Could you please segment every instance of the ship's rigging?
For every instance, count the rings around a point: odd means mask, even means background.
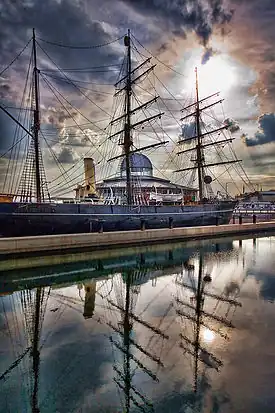
[[[210,137],[215,133],[223,133],[229,126],[224,124],[213,130],[204,132],[200,129],[204,123],[201,117],[203,111],[210,109],[214,104],[201,107],[201,103],[208,98],[199,99],[198,90],[198,84],[196,80],[196,102],[186,106],[185,110],[191,108],[195,105],[195,112],[191,115],[195,116],[196,126],[194,137],[183,137],[178,143],[190,144],[191,139],[196,141],[195,152],[196,152],[195,165],[183,168],[187,164],[186,160],[193,148],[176,151],[169,149],[169,143],[177,146],[177,142],[165,129],[162,120],[172,119],[179,125],[192,114],[187,115],[180,120],[168,106],[169,99],[173,99],[177,105],[181,102],[172,94],[154,72],[157,64],[149,65],[154,56],[145,56],[136,46],[141,43],[129,32],[124,38],[126,53],[123,63],[126,72],[121,71],[121,75],[115,84],[116,89],[115,98],[120,99],[123,110],[117,118],[113,117],[109,120],[107,129],[97,125],[96,121],[92,121],[71,104],[53,84],[49,78],[67,82],[85,99],[109,115],[97,102],[84,92],[85,88],[77,84],[78,80],[69,78],[71,72],[82,74],[90,70],[90,73],[107,72],[116,70],[116,66],[73,69],[62,69],[56,65],[49,54],[35,38],[34,31],[32,41],[32,60],[34,68],[31,84],[31,108],[25,108],[27,99],[22,99],[22,106],[16,123],[22,127],[17,133],[18,141],[14,136],[3,193],[17,194],[21,200],[34,199],[42,202],[49,200],[49,192],[54,196],[71,191],[83,173],[75,173],[82,168],[81,159],[92,152],[99,154],[97,164],[102,177],[114,170],[110,166],[111,162],[125,157],[126,161],[127,181],[127,201],[129,205],[134,202],[133,193],[138,185],[131,175],[130,155],[135,152],[146,151],[153,151],[160,146],[164,147],[167,159],[170,165],[165,162],[166,168],[173,169],[178,173],[177,181],[182,182],[187,179],[187,173],[191,171],[190,184],[194,186],[195,175],[192,170],[197,170],[199,193],[199,199],[214,197],[209,181],[219,182],[219,176],[224,176],[228,169],[222,172],[218,169],[218,176],[214,178],[213,173],[209,173],[208,168],[213,172],[213,168],[236,163],[239,169],[239,176],[244,177],[246,183],[247,177],[232,149],[233,160],[221,158],[220,148],[232,142],[234,138],[226,137],[218,141]],[[92,145],[76,163],[67,169],[59,162],[50,138],[52,137],[41,124],[39,88],[39,78],[43,80],[43,86],[49,89],[60,106],[73,121],[73,125],[66,128],[77,128],[87,143]],[[61,173],[48,184],[43,165],[41,147],[46,145]],[[95,149],[92,141],[93,137],[72,115],[71,110],[76,110],[100,136],[100,144]],[[37,68],[36,45],[55,67],[55,71],[43,68]],[[19,155],[22,149],[16,152],[15,147],[21,144],[23,130],[27,137],[24,152],[25,160],[21,167],[21,171],[12,164],[20,162]],[[156,135],[157,143],[137,147],[135,134],[152,139]],[[156,91],[155,84],[149,79],[151,73],[163,90],[173,97],[162,97]],[[215,148],[216,153],[212,162],[205,162],[205,148]],[[34,115],[30,129],[26,124],[27,114],[29,110]],[[110,129],[122,122],[122,129],[112,133]],[[144,118],[133,122],[132,117],[143,112]],[[9,116],[15,119],[7,110],[7,106],[1,105],[0,108],[6,112]],[[149,135],[142,129],[146,123],[150,131]],[[121,154],[115,154],[119,148],[118,143],[123,150]],[[205,137],[211,138],[211,142],[203,143]],[[137,91],[141,91],[142,100],[138,99]],[[145,79],[147,83],[144,90],[141,84]],[[95,94],[106,93],[111,93],[97,90]],[[8,181],[10,175],[15,175],[9,184]],[[164,168],[156,168],[162,175]],[[147,65],[148,68],[141,72],[142,68]],[[148,100],[144,102],[144,96],[148,96]],[[139,102],[137,106],[133,105],[134,101]],[[157,133],[156,125],[161,132]],[[124,101],[120,98],[124,95]]]

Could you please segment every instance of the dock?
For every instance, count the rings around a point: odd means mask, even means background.
[[[154,243],[163,243],[187,240],[195,240],[219,237],[249,234],[256,234],[275,231],[275,221],[270,221],[266,222],[249,223],[191,227],[186,227],[165,229],[149,229],[130,231],[110,232],[90,233],[55,235],[50,235],[23,237],[0,238],[0,255],[12,255],[44,253],[56,252],[75,251],[82,249],[90,250],[109,249],[117,247],[130,246]]]

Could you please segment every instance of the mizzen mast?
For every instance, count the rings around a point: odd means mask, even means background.
[[[196,121],[197,143],[196,147],[197,157],[198,178],[199,188],[199,200],[202,201],[203,197],[203,157],[201,145],[201,141],[200,118],[199,98],[198,85],[198,78],[197,67],[195,68],[196,78]]]
[[[177,155],[188,153],[192,151],[196,151],[196,166],[175,170],[174,172],[192,171],[192,170],[196,169],[198,170],[199,202],[204,202],[205,198],[204,184],[208,184],[212,182],[212,178],[209,176],[205,176],[205,168],[228,164],[231,164],[241,162],[241,160],[237,159],[230,161],[205,163],[204,148],[216,145],[230,143],[235,139],[233,138],[228,138],[214,141],[209,143],[203,144],[203,139],[211,134],[216,133],[229,128],[229,125],[225,125],[213,130],[202,133],[201,130],[200,117],[202,112],[222,102],[225,99],[221,99],[205,106],[200,106],[201,103],[208,99],[219,95],[219,92],[213,94],[202,99],[199,99],[198,74],[197,66],[195,69],[196,78],[195,82],[196,88],[196,98],[195,102],[182,109],[182,112],[195,106],[195,111],[179,119],[183,121],[188,118],[194,116],[195,118],[196,130],[196,134],[193,136],[181,139],[178,142],[179,146],[181,144],[188,143],[194,139],[196,142],[196,146],[185,150],[179,151]]]

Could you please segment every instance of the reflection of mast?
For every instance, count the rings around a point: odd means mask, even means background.
[[[36,289],[34,295],[32,291],[27,290],[21,293],[21,301],[24,313],[26,327],[28,331],[29,335],[31,353],[30,354],[32,361],[32,375],[33,381],[32,385],[31,400],[32,413],[39,413],[38,400],[39,377],[40,357],[40,348],[41,350],[40,342],[41,330],[46,308],[47,301],[49,294],[50,288],[47,294],[46,293],[45,288],[40,287]]]
[[[166,339],[170,338],[159,329],[154,327],[134,314],[135,302],[140,289],[132,283],[136,278],[135,271],[129,271],[123,275],[125,292],[125,298],[123,306],[121,302],[117,304],[110,299],[106,300],[114,307],[121,311],[122,321],[116,326],[109,322],[106,323],[122,338],[122,342],[117,341],[110,337],[111,342],[123,355],[123,371],[115,365],[113,366],[117,376],[114,380],[119,388],[124,392],[125,398],[125,413],[130,413],[132,404],[144,412],[153,412],[153,405],[140,392],[133,383],[133,378],[137,367],[149,376],[155,381],[159,381],[154,372],[144,365],[133,352],[137,350],[158,365],[163,366],[161,360],[138,343],[131,337],[134,321],[139,323],[148,329]]]
[[[30,395],[30,404],[32,413],[39,413],[38,400],[39,375],[40,357],[40,335],[45,312],[47,300],[49,296],[48,292],[45,299],[45,288],[38,287],[35,291],[31,290],[25,290],[20,292],[20,299],[24,316],[25,329],[27,333],[28,345],[24,351],[20,355],[6,370],[0,377],[0,381],[5,379],[8,374],[21,363],[28,353],[30,354],[31,362],[31,377],[32,381]]]
[[[32,413],[39,413],[40,411],[38,407],[38,402],[37,393],[38,393],[39,375],[40,355],[39,348],[39,343],[40,329],[39,331],[40,323],[41,301],[41,288],[37,288],[36,293],[35,303],[34,326],[34,333],[32,346],[32,350],[33,366],[32,364],[34,381],[33,387],[32,402]]]
[[[183,334],[180,334],[181,339],[185,341],[179,346],[194,357],[194,391],[197,392],[198,388],[198,373],[199,361],[203,363],[207,366],[219,370],[223,363],[205,348],[201,346],[201,326],[204,326],[207,330],[213,334],[219,334],[223,339],[228,339],[228,336],[217,328],[216,329],[206,323],[204,318],[220,323],[230,328],[234,328],[231,322],[225,318],[208,312],[204,310],[205,298],[209,298],[223,302],[236,306],[241,306],[241,304],[236,300],[221,296],[205,291],[205,285],[212,281],[210,275],[203,276],[203,257],[200,253],[199,260],[198,278],[196,286],[190,286],[188,283],[176,280],[176,284],[181,286],[194,293],[194,297],[191,297],[191,301],[195,301],[195,305],[183,301],[177,297],[176,302],[187,309],[192,310],[191,314],[181,309],[176,310],[178,315],[189,320],[194,323],[194,341]],[[190,278],[190,271],[194,270],[193,266],[186,267]],[[192,314],[193,310],[196,314]]]

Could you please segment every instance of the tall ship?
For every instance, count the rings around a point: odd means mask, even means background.
[[[217,93],[203,98],[199,96],[198,70],[195,68],[195,101],[181,109],[181,133],[177,143],[170,138],[169,133],[165,131],[166,141],[156,133],[156,123],[166,114],[155,109],[160,97],[155,94],[152,98],[144,102],[137,97],[136,87],[152,73],[156,65],[151,65],[149,57],[139,64],[132,57],[133,40],[129,30],[124,38],[125,54],[120,73],[120,77],[116,83],[114,113],[109,123],[106,141],[109,145],[100,162],[108,167],[114,163],[118,163],[118,173],[96,182],[96,164],[91,156],[83,156],[85,179],[82,184],[74,185],[75,197],[69,200],[57,199],[50,195],[43,160],[41,146],[41,120],[39,87],[40,71],[37,66],[35,33],[33,29],[33,47],[31,61],[33,68],[31,80],[30,95],[32,119],[30,126],[26,126],[1,104],[0,108],[28,138],[26,157],[19,176],[17,188],[7,193],[3,192],[0,198],[0,233],[2,237],[132,230],[214,225],[229,223],[237,201],[212,188],[219,182],[213,171],[218,170],[218,176],[222,175],[233,165],[240,166],[240,161],[233,150],[229,150],[234,139],[230,134],[230,123],[224,121],[219,123],[219,127],[209,130],[209,126],[203,120],[202,115],[223,100],[216,100]],[[173,171],[174,180],[155,176],[152,161],[144,154],[148,151],[159,151],[168,144],[172,147],[178,168]],[[150,136],[155,133],[158,142],[144,146],[140,146],[135,136],[143,132],[144,128],[150,129]],[[191,119],[194,126],[191,136],[184,132],[192,125],[187,122]],[[146,110],[151,107],[156,112],[147,116]],[[66,171],[60,170],[66,179]],[[225,166],[225,172],[218,168]],[[207,158],[214,153],[212,160]]]

